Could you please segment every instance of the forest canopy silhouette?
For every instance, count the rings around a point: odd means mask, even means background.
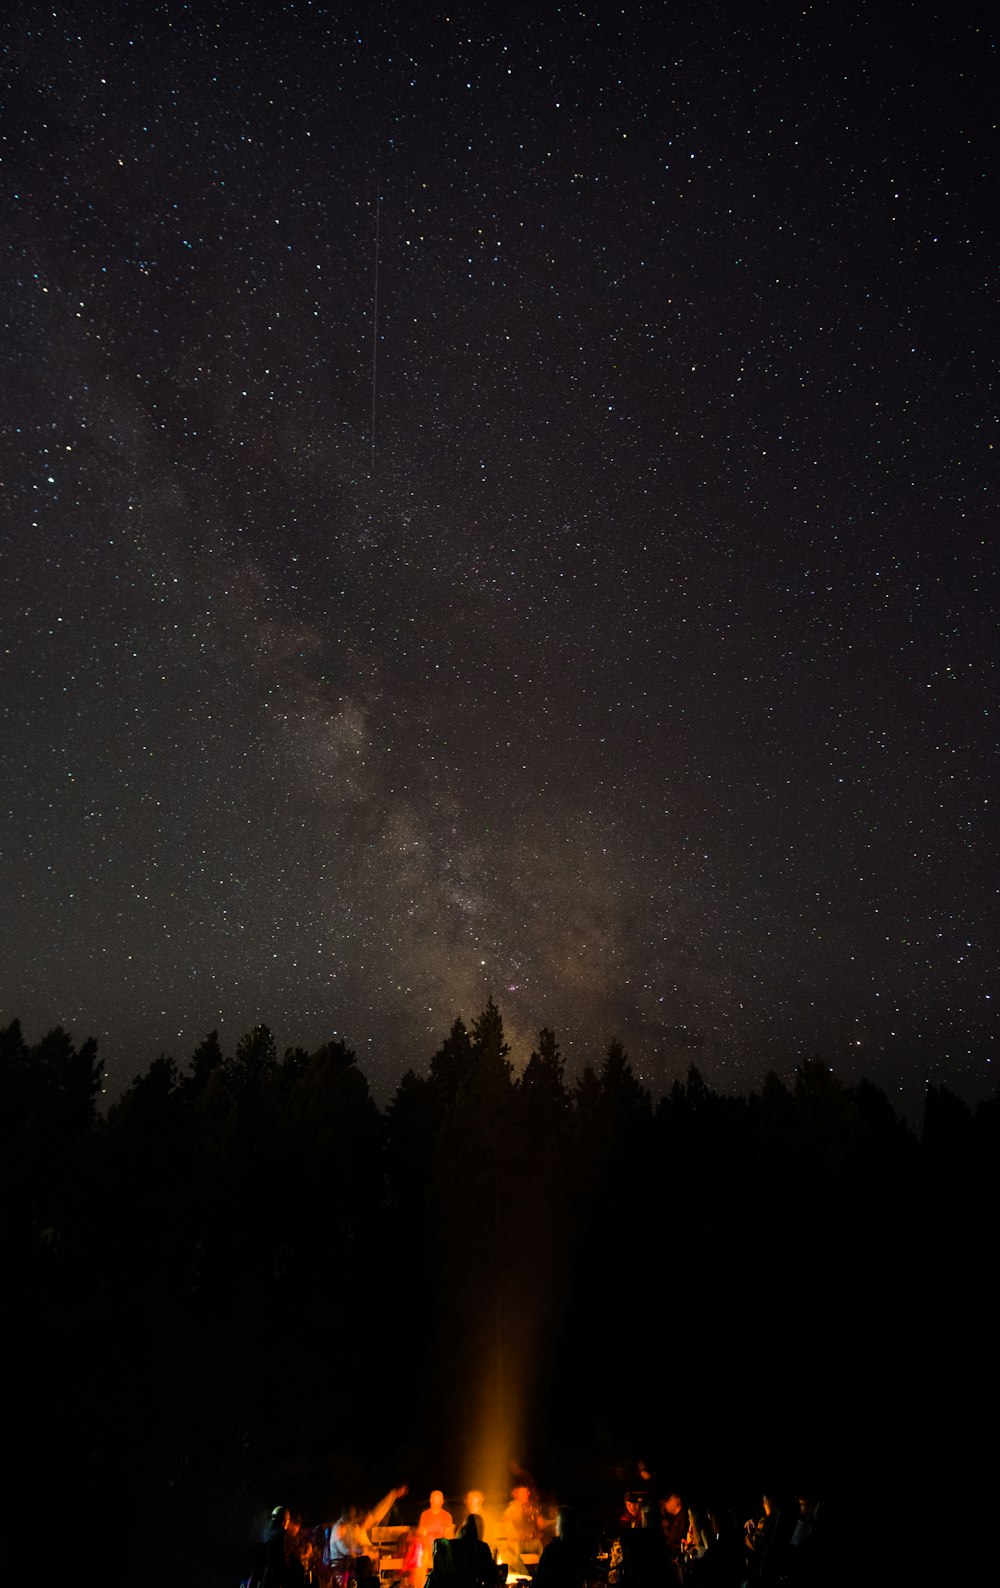
[[[3,1263],[13,1303],[6,1408],[30,1505],[98,1538],[92,1519],[114,1505],[114,1551],[143,1548],[153,1528],[162,1544],[144,1579],[156,1583],[194,1550],[205,1567],[277,1498],[328,1519],[347,1497],[378,1492],[399,1478],[464,1485],[488,1426],[553,1486],[585,1487],[638,1450],[679,1472],[731,1484],[766,1466],[829,1491],[913,1485],[932,1450],[959,1482],[996,1396],[996,1351],[984,1298],[997,1237],[1000,1098],[969,1107],[943,1087],[929,1089],[918,1135],[871,1082],[845,1086],[818,1057],[745,1097],[715,1093],[695,1068],[654,1100],[617,1041],[570,1083],[555,1034],[544,1028],[521,1074],[511,1064],[500,1011],[491,1000],[469,1028],[458,1018],[423,1072],[409,1071],[381,1110],[353,1053],[342,1041],[279,1053],[268,1027],[254,1027],[228,1055],[211,1032],[182,1069],[162,1055],[102,1115],[98,1048],[57,1028],[31,1047],[16,1020],[0,1033]]]

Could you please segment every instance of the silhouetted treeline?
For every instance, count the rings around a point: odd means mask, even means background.
[[[500,1013],[491,1001],[469,1029],[458,1019],[427,1067],[406,1073],[384,1111],[344,1043],[278,1054],[268,1028],[256,1027],[227,1055],[211,1033],[182,1070],[162,1056],[101,1117],[99,1054],[58,1029],[30,1048],[16,1022],[0,1033],[3,1267],[10,1301],[5,1425],[19,1458],[13,1501],[90,1548],[108,1580],[164,1582],[183,1572],[205,1583],[232,1579],[232,1554],[262,1503],[288,1502],[320,1520],[350,1498],[373,1499],[395,1479],[462,1486],[485,1420],[513,1406],[520,1455],[555,1487],[584,1486],[630,1452],[720,1484],[766,1469],[821,1490],[908,1487],[927,1461],[945,1462],[955,1482],[975,1474],[977,1432],[997,1406],[992,1277],[997,1248],[1000,1100],[968,1108],[945,1088],[930,1088],[919,1139],[873,1084],[843,1085],[818,1058],[745,1098],[713,1092],[695,1068],[659,1100],[640,1084],[618,1042],[570,1084],[554,1033],[544,1029],[521,1075],[512,1069]]]

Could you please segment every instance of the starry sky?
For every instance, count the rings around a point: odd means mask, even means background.
[[[717,1089],[746,1091],[819,1051],[848,1083],[866,1075],[912,1112],[929,1080],[972,1099],[993,1093],[998,931],[996,676],[997,14],[906,3],[271,3],[27,3],[3,22],[2,375],[0,1013],[36,1040],[56,1022],[99,1040],[112,1096],[164,1050],[183,1063],[213,1027],[229,1050],[254,1022],[270,1025],[280,1046],[346,1039],[381,1100],[493,994],[520,1063],[543,1025],[555,1028],[572,1074],[616,1036],[657,1091],[695,1064]]]

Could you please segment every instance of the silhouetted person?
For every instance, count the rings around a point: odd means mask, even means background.
[[[544,1547],[533,1578],[535,1588],[582,1588],[587,1575],[588,1558],[580,1540],[575,1515],[569,1507],[559,1507],[556,1518],[556,1536]]]
[[[669,1551],[667,1541],[652,1503],[647,1499],[640,1508],[640,1526],[622,1534],[623,1570],[625,1588],[663,1588],[678,1577]]]
[[[477,1514],[469,1514],[454,1539],[441,1538],[435,1542],[432,1571],[432,1588],[495,1588],[497,1572],[489,1546],[484,1542],[482,1534],[482,1518]]]
[[[805,1585],[822,1577],[824,1563],[822,1529],[817,1530],[817,1506],[809,1496],[801,1495],[797,1497],[797,1513],[792,1530],[782,1554],[781,1566],[782,1576],[790,1583]]]
[[[491,1513],[486,1506],[485,1498],[482,1492],[476,1489],[471,1489],[466,1493],[465,1504],[466,1515],[463,1521],[471,1515],[479,1516],[483,1525],[480,1535],[492,1548],[495,1541],[496,1527]]]
[[[304,1581],[302,1564],[295,1546],[295,1534],[292,1528],[290,1512],[287,1507],[280,1506],[275,1508],[265,1529],[261,1543],[257,1550],[248,1588],[300,1588]]]
[[[660,1525],[672,1560],[678,1561],[682,1553],[682,1547],[690,1526],[690,1517],[679,1493],[672,1491],[660,1501]]]
[[[683,1580],[693,1588],[739,1588],[746,1577],[744,1541],[738,1524],[727,1510],[711,1507],[706,1510],[701,1535],[701,1552],[685,1561]]]
[[[756,1523],[748,1521],[746,1525],[747,1574],[748,1580],[760,1582],[774,1580],[778,1573],[790,1531],[783,1516],[781,1507],[774,1493],[764,1492],[763,1497],[763,1513]]]

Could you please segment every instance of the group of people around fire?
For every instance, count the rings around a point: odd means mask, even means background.
[[[688,1505],[677,1490],[630,1489],[616,1523],[588,1533],[571,1507],[545,1508],[531,1483],[516,1483],[504,1511],[492,1514],[481,1491],[469,1490],[458,1527],[440,1489],[433,1489],[415,1527],[394,1529],[390,1563],[371,1536],[408,1492],[406,1485],[392,1489],[372,1508],[350,1507],[328,1527],[308,1528],[284,1505],[274,1508],[245,1588],[360,1588],[390,1579],[401,1588],[502,1588],[507,1581],[544,1588],[755,1588],[755,1584],[821,1588],[828,1581],[815,1500],[803,1494],[786,1503],[770,1492],[762,1495],[759,1514],[739,1522],[730,1507]]]
[[[679,1583],[688,1588],[753,1588],[757,1585],[786,1585],[790,1588],[823,1588],[829,1579],[825,1532],[818,1526],[818,1503],[806,1493],[781,1500],[773,1490],[762,1494],[758,1512],[741,1521],[730,1507],[713,1503],[687,1505],[676,1489],[657,1495],[635,1489],[626,1494],[616,1537],[611,1546],[607,1580],[611,1588],[666,1588]]]

